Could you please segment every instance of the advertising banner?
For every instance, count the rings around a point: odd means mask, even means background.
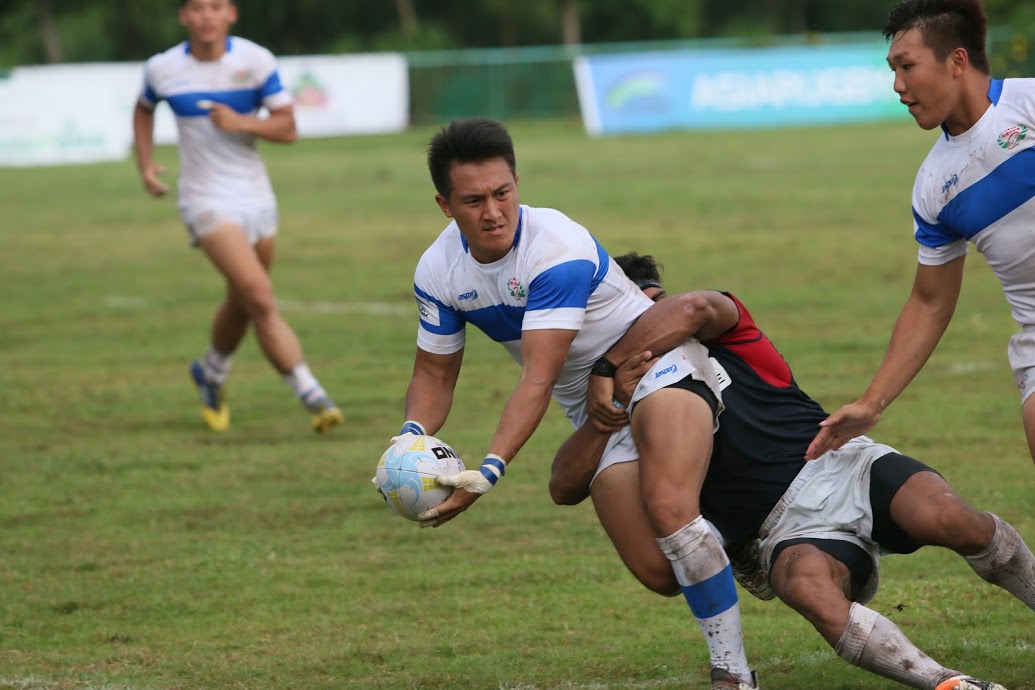
[[[887,45],[879,41],[873,44],[806,46],[772,48],[700,50],[584,56],[576,58],[574,66],[581,113],[587,131],[593,135],[648,132],[674,129],[772,127],[909,117],[893,89],[893,75],[885,61]]]
[[[126,159],[132,148],[132,112],[143,83],[143,63],[97,63],[13,68],[6,79],[0,77],[0,166],[27,166],[99,162]],[[400,132],[408,126],[409,92],[407,63],[402,55],[385,53],[361,55],[286,57],[277,60],[283,85],[292,91],[296,101],[296,117],[300,138]],[[177,137],[175,122],[171,111],[164,102],[157,107],[155,121],[155,143],[161,145],[175,144]]]

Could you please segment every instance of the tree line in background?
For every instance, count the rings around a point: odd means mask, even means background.
[[[239,0],[240,18],[234,32],[264,44],[280,56],[393,50],[405,51],[708,38],[730,36],[759,38],[808,33],[879,32],[895,0],[601,0],[353,0],[345,3],[322,0],[261,1]],[[183,32],[177,20],[178,0],[0,0],[0,68],[47,63],[143,60],[183,39]],[[991,24],[1027,36],[1035,24],[1035,4],[1029,0],[985,0]]]

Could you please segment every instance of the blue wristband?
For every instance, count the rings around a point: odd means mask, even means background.
[[[487,455],[480,468],[480,473],[494,486],[501,477],[504,476],[506,465],[500,456],[493,454]]]
[[[408,419],[402,426],[400,433],[402,435],[409,433],[421,436],[426,435],[426,431],[420,423]]]

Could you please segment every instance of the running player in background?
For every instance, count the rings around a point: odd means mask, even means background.
[[[892,621],[864,605],[877,593],[879,556],[889,553],[910,553],[925,545],[943,546],[959,553],[980,578],[1001,587],[1035,610],[1035,557],[1013,527],[996,516],[973,509],[932,468],[862,436],[812,462],[804,461],[804,450],[827,413],[798,386],[786,362],[739,301],[727,293],[704,291],[665,299],[643,318],[668,320],[677,337],[687,337],[704,327],[720,335],[703,339],[718,374],[725,408],[715,437],[709,471],[701,492],[702,513],[722,535],[739,582],[763,600],[775,595],[808,620],[843,659],[860,668],[922,690],[1004,690],[999,684],[977,680],[939,664],[918,649]],[[604,418],[599,424],[587,423],[564,443],[555,457],[550,487],[555,503],[574,505],[590,495],[601,522],[623,561],[645,586],[664,595],[678,594],[679,586],[667,569],[664,554],[654,545],[642,506],[630,502],[616,521],[600,505],[613,501],[614,486],[638,483],[637,463],[612,464],[600,459],[612,426],[623,422],[613,411],[612,399],[628,400],[635,384],[653,360],[647,351],[620,365],[614,390],[591,391],[594,419]],[[654,300],[665,295],[653,257],[630,254],[614,260]],[[694,294],[711,304],[710,310],[682,308]]]
[[[269,274],[278,222],[277,204],[267,172],[257,149],[257,139],[288,144],[297,138],[291,94],[280,83],[274,56],[262,46],[228,33],[238,16],[233,0],[181,0],[179,19],[188,32],[188,40],[148,59],[143,86],[134,112],[133,125],[137,163],[146,191],[158,198],[169,190],[159,178],[164,169],[153,159],[154,107],[165,99],[173,110],[179,134],[180,173],[177,204],[193,245],[199,246],[227,282],[227,295],[213,317],[209,349],[190,366],[190,375],[201,396],[203,421],[215,432],[227,429],[231,420],[224,389],[233,356],[251,323],[263,353],[310,413],[312,429],[322,433],[345,419],[310,370],[297,337],[278,311]],[[269,117],[258,116],[261,107],[268,109]]]
[[[895,324],[884,359],[862,397],[831,414],[806,452],[810,460],[875,427],[887,406],[894,401],[930,358],[953,316],[961,290],[968,240],[982,253],[1001,282],[1013,316],[1022,329],[1009,341],[1008,357],[1020,393],[1023,423],[1030,452],[1035,457],[1035,320],[1035,79],[992,80],[986,52],[987,19],[980,0],[905,0],[893,8],[883,32],[891,42],[887,60],[895,75],[894,88],[921,129],[941,129],[937,140],[917,174],[912,196],[915,240],[919,243],[918,263],[912,290]]]

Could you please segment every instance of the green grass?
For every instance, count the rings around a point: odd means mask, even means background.
[[[172,200],[154,201],[145,196],[131,164],[0,171],[0,677],[0,688],[47,688],[652,689],[705,688],[708,654],[683,602],[650,595],[623,569],[587,505],[558,509],[545,493],[550,457],[571,428],[554,408],[497,490],[443,530],[423,530],[390,514],[369,484],[378,456],[399,425],[416,341],[411,275],[417,258],[444,225],[423,163],[431,129],[418,129],[400,136],[309,141],[265,150],[284,216],[274,277],[277,293],[315,371],[342,406],[349,423],[326,438],[308,432],[306,416],[248,338],[237,358],[230,388],[234,426],[223,436],[202,431],[186,366],[206,345],[208,323],[223,286],[198,252],[189,249]],[[514,123],[523,202],[559,208],[591,229],[613,255],[633,249],[661,258],[671,290],[708,287],[732,290],[745,302],[794,367],[799,382],[830,409],[859,395],[879,361],[916,266],[909,202],[912,179],[934,136],[907,124],[700,133],[589,140],[576,122]],[[957,316],[928,367],[887,413],[874,435],[937,467],[974,505],[996,511],[1035,543],[1035,491],[1005,347],[1014,327],[996,279],[976,252],[970,259]],[[1019,690],[1035,689],[1035,627],[1030,609],[977,579],[956,555],[928,548],[913,556],[885,559],[881,592],[873,604],[941,662]],[[777,602],[742,601],[748,649],[766,688],[874,690],[899,686],[851,667],[836,657],[805,621]],[[484,452],[518,368],[480,334],[471,337],[451,419],[440,434],[469,459]],[[175,151],[163,149],[160,159],[175,169]]]

